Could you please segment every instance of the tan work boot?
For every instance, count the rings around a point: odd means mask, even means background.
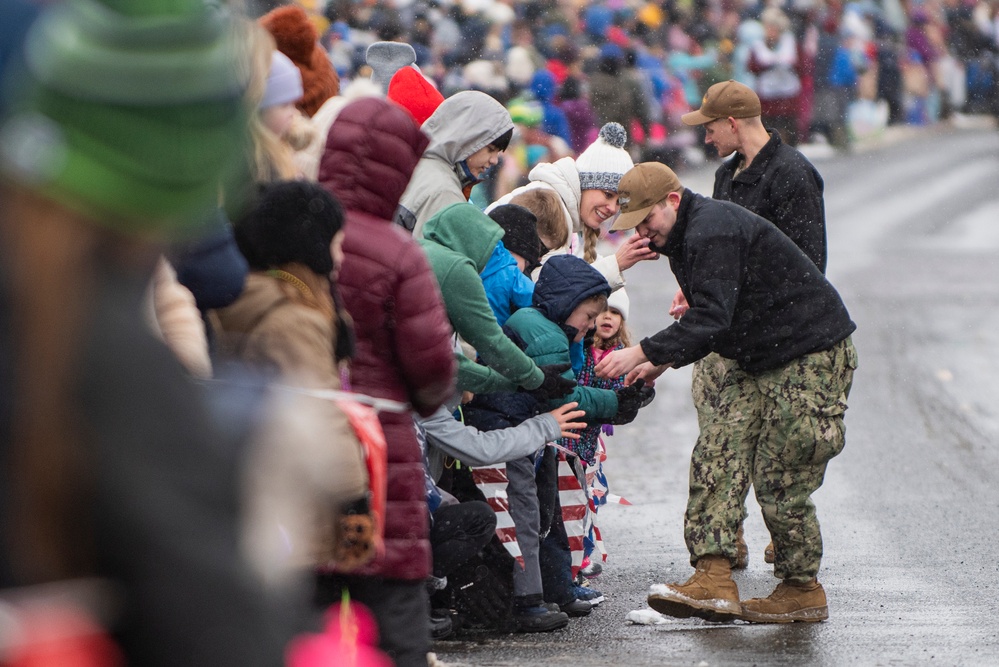
[[[780,583],[768,598],[754,598],[742,602],[742,619],[754,623],[818,622],[828,619],[828,608],[824,590],[817,580],[813,580],[805,584]]]
[[[772,539],[766,548],[765,547],[764,554],[764,561],[769,564],[773,564],[775,561],[775,548]]]
[[[732,566],[732,569],[744,570],[748,568],[749,562],[749,553],[748,546],[745,540],[743,527],[740,525],[736,535],[736,555],[735,562]]]
[[[651,587],[647,601],[650,607],[663,614],[679,618],[686,618],[694,616],[713,622],[725,622],[739,619],[741,610],[737,585],[731,578],[731,566],[728,558],[721,556],[704,556],[698,560],[695,573],[683,584],[658,584]]]

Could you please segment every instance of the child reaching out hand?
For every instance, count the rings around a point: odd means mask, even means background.
[[[629,307],[629,300],[625,290],[621,289],[611,294],[605,308],[597,318],[595,331],[592,340],[585,350],[583,367],[577,378],[577,385],[616,390],[624,386],[625,376],[607,379],[598,377],[594,369],[604,356],[612,351],[630,346],[630,338],[626,323]],[[607,481],[602,469],[602,463],[606,458],[606,451],[601,432],[607,435],[613,435],[613,426],[609,424],[599,425],[590,425],[579,431],[579,440],[564,438],[560,440],[559,444],[576,453],[583,465],[587,497],[591,499],[594,513],[606,503]],[[602,568],[592,555],[596,548],[596,518],[594,514],[584,539],[584,553],[581,572],[584,576],[596,576]]]
[[[583,367],[577,377],[577,385],[603,389],[619,389],[623,387],[625,376],[607,379],[598,377],[594,370],[596,366],[608,352],[630,346],[630,340],[625,322],[628,314],[629,302],[627,295],[623,289],[611,294],[604,309],[597,318],[595,331],[592,341],[585,351]],[[559,444],[576,453],[588,469],[596,465],[602,425],[589,425],[580,432],[580,438],[576,440],[562,439]]]

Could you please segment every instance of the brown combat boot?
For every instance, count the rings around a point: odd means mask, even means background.
[[[804,584],[780,583],[768,598],[754,598],[742,602],[742,619],[754,623],[818,622],[828,619],[828,610],[826,598],[823,588],[815,578]]]
[[[766,548],[765,547],[764,554],[764,561],[769,564],[773,564],[775,561],[775,548],[772,539]]]
[[[694,616],[713,622],[725,622],[739,619],[741,610],[737,585],[731,578],[731,566],[728,558],[721,556],[704,556],[697,561],[695,574],[683,584],[660,584],[652,586],[647,600],[650,607],[663,614],[679,618],[686,618]]]
[[[749,562],[749,553],[748,546],[745,540],[743,527],[740,525],[736,535],[736,555],[735,562],[732,566],[732,569],[743,570],[748,568]]]

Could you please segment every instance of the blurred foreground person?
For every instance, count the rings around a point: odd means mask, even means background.
[[[338,316],[330,284],[342,257],[343,211],[339,203],[315,183],[289,181],[262,186],[255,206],[235,224],[235,239],[252,270],[242,295],[234,304],[216,312],[221,351],[261,369],[284,386],[301,389],[340,390],[336,351],[343,351],[344,335],[338,335]],[[312,420],[318,442],[299,471],[300,479],[312,478],[310,485],[329,488],[322,501],[297,517],[299,542],[290,544],[289,566],[349,569],[368,562],[374,554],[373,523],[369,513],[367,475],[362,449],[343,411],[331,400],[295,392],[289,398]],[[274,461],[263,461],[255,483],[271,489]],[[294,432],[274,433],[280,444],[274,448],[275,455],[288,451],[287,440],[300,436]],[[267,492],[253,496],[262,501],[269,498]],[[279,493],[297,493],[292,488]],[[256,509],[267,513],[266,505]]]
[[[144,324],[141,303],[164,241],[181,235],[217,203],[220,185],[241,155],[245,129],[243,65],[228,18],[197,1],[68,0],[46,9],[16,50],[27,64],[5,90],[18,93],[4,104],[6,115],[0,122],[0,378],[0,563],[0,584],[4,589],[85,579],[102,581],[98,619],[111,633],[128,665],[274,665],[282,663],[284,647],[295,629],[288,597],[253,577],[239,548],[238,517],[240,466],[251,420],[239,410],[253,395],[222,405],[212,403]]]
[[[429,597],[424,582],[431,573],[430,523],[425,495],[423,458],[409,410],[428,418],[452,395],[455,369],[451,330],[437,285],[427,259],[416,240],[391,219],[428,140],[404,109],[383,99],[365,98],[346,105],[330,128],[318,181],[342,203],[347,212],[339,286],[355,326],[357,347],[350,374],[353,391],[399,402],[400,410],[379,412],[388,448],[388,485],[385,528],[385,550],[374,561],[348,574],[320,576],[316,602],[323,606],[339,601],[343,590],[372,610],[378,623],[382,647],[400,667],[425,667],[430,646]]]

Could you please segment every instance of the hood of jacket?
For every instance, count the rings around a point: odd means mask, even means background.
[[[415,124],[408,112],[395,104],[379,98],[364,98],[346,105],[331,126],[320,163],[319,182],[341,202],[346,210],[364,212],[382,220],[392,220],[401,197],[424,150],[428,144],[428,139]]]
[[[579,217],[581,194],[581,189],[579,175],[574,159],[570,157],[565,157],[553,163],[540,163],[531,170],[528,176],[530,181],[537,181],[545,183],[552,187],[559,195],[569,213],[572,223],[571,233],[579,233],[582,228]]]
[[[504,235],[504,230],[489,217],[472,204],[460,203],[447,206],[432,217],[423,228],[423,241],[435,243],[471,260],[477,273],[481,273],[488,262],[497,244]]]
[[[588,298],[599,294],[610,295],[611,289],[607,281],[602,274],[580,258],[570,255],[558,255],[550,259],[543,265],[536,284],[533,299],[533,307],[540,311],[551,321],[563,326],[576,307]]]
[[[519,272],[520,270],[515,259],[505,247],[502,240],[497,243],[492,252],[486,266],[479,274],[484,281],[488,278],[511,266]]]
[[[480,91],[463,91],[445,99],[423,125],[422,130],[431,140],[424,156],[441,159],[453,167],[513,128],[511,117],[505,107],[492,97]]]

